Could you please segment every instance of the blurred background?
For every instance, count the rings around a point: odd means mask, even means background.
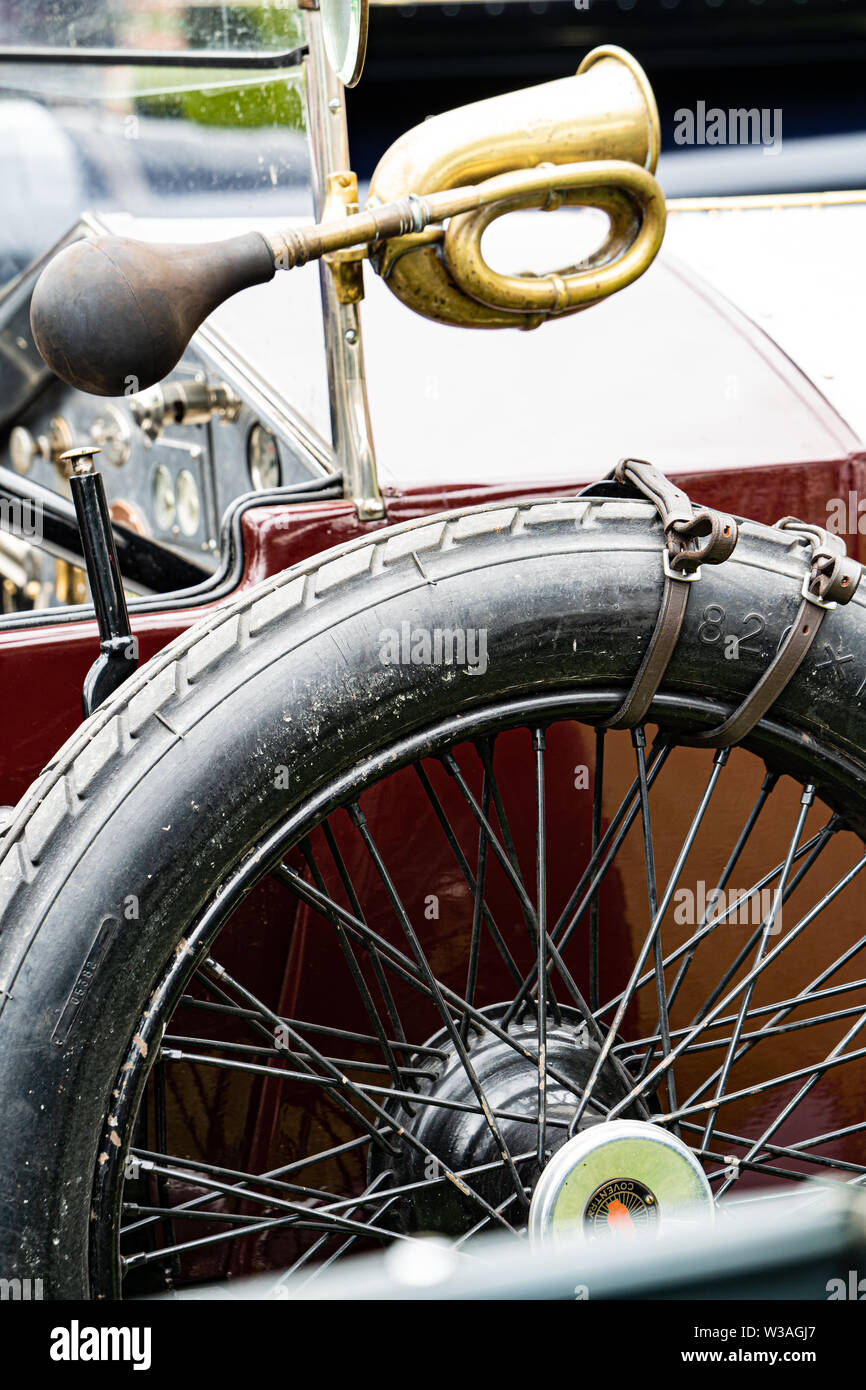
[[[862,187],[866,181],[866,4],[861,0],[577,0],[531,0],[527,3],[376,4],[372,10],[367,65],[361,84],[348,95],[354,158],[360,172],[369,174],[379,154],[405,127],[447,107],[567,74],[594,45],[611,42],[628,48],[647,70],[659,103],[664,153],[660,178],[669,196]],[[703,101],[707,108],[781,109],[782,151],[768,156],[758,147],[679,148],[674,141],[675,113]]]

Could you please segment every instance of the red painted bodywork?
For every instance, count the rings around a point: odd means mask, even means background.
[[[80,721],[80,693],[84,678],[98,651],[95,622],[56,623],[47,614],[45,622],[27,629],[0,631],[0,667],[3,671],[5,736],[0,758],[0,803],[14,804]],[[769,524],[788,513],[817,524],[827,524],[827,498],[847,498],[849,490],[866,497],[866,454],[856,453],[843,458],[748,469],[675,475],[694,499]],[[244,564],[240,585],[246,587],[322,551],[369,532],[372,523],[360,523],[351,502],[333,501],[282,508],[264,507],[248,511],[243,520]],[[473,486],[411,491],[386,490],[387,519],[375,527],[483,502],[541,495],[570,495],[593,478],[577,476],[572,486],[510,488]],[[172,611],[167,605],[166,611],[133,618],[143,662],[211,610],[212,606]],[[848,537],[849,551],[866,561],[866,536]]]

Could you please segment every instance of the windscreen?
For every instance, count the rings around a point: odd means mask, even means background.
[[[264,3],[241,0],[218,3],[184,0],[1,0],[0,5],[0,47],[76,48],[137,51],[160,50],[191,50],[221,54],[285,52],[303,41],[296,6],[288,0],[268,0]]]
[[[220,54],[243,51],[297,52],[303,41],[302,19],[296,8],[277,4],[183,4],[175,0],[0,0],[0,175],[4,212],[0,225],[0,288],[62,237],[85,211],[179,220],[239,218],[247,221],[308,215],[312,210],[301,65],[254,68],[219,67]],[[172,60],[167,66],[29,60],[26,44],[62,45],[71,57],[75,48],[114,48],[128,52],[165,50]],[[182,53],[213,50],[214,66],[183,66]],[[22,60],[1,51],[15,46]]]

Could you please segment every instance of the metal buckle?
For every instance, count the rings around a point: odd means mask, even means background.
[[[812,577],[812,571],[811,569],[805,574],[801,590],[802,597],[807,601],[820,608],[830,611],[836,609],[837,605],[837,601],[825,601],[818,598],[810,593],[808,587],[810,581]]]
[[[662,550],[663,558],[663,567],[665,576],[670,579],[685,582],[695,582],[701,578],[701,567],[699,566],[691,573],[680,572],[672,569],[670,563],[670,558],[667,546],[665,545]]]

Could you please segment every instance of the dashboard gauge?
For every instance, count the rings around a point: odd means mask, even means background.
[[[191,471],[184,469],[178,475],[176,485],[176,504],[177,518],[180,528],[184,535],[191,536],[198,530],[200,520],[201,508],[198,488],[194,476]]]
[[[176,512],[175,494],[171,474],[165,465],[160,464],[154,470],[152,481],[152,497],[155,523],[161,530],[170,531],[175,522]]]
[[[255,424],[251,430],[248,441],[248,470],[251,483],[255,490],[268,490],[279,486],[281,482],[281,467],[276,438],[260,424]]]
[[[115,467],[122,467],[128,459],[131,451],[131,431],[129,423],[123,413],[115,406],[106,403],[101,413],[93,423],[90,432],[94,444],[98,445],[107,461]]]

